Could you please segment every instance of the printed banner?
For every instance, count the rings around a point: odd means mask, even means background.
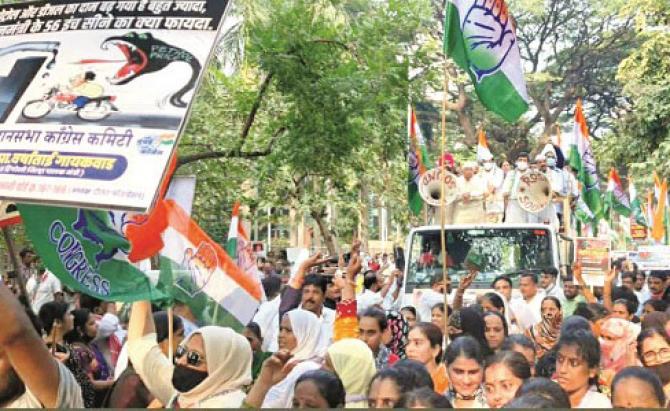
[[[637,224],[631,224],[630,230],[631,238],[635,240],[646,240],[648,235],[647,234],[647,227]]]
[[[575,239],[575,258],[576,262],[580,262],[582,267],[582,273],[585,283],[590,286],[604,286],[604,276],[610,271],[610,262],[611,242],[609,239],[595,238],[579,237]]]
[[[0,197],[23,202],[34,202],[81,207],[146,211],[151,207],[167,165],[177,144],[202,73],[205,69],[227,6],[228,0],[157,0],[107,1],[54,0],[0,6]]]

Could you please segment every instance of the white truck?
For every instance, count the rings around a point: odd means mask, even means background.
[[[540,224],[471,224],[467,225],[449,225],[445,227],[448,262],[448,274],[455,290],[461,276],[467,273],[464,263],[465,257],[472,248],[483,257],[483,266],[479,274],[465,296],[466,304],[474,302],[478,295],[490,290],[492,281],[499,275],[508,275],[514,279],[521,270],[539,270],[545,267],[554,267],[561,272],[562,265],[572,261],[572,241],[568,238],[559,236],[551,226]],[[443,264],[441,250],[440,225],[418,227],[412,229],[406,241],[405,250],[404,278],[402,294],[402,306],[416,306],[421,290],[429,289],[431,280],[435,276],[442,276]]]

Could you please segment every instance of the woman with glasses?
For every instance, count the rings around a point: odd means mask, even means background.
[[[670,339],[665,331],[657,328],[649,328],[643,330],[638,337],[638,354],[644,366],[658,376],[663,386],[666,396],[670,395]]]
[[[228,328],[209,326],[198,329],[188,336],[177,349],[173,365],[162,352],[157,343],[155,327],[149,301],[133,303],[128,330],[128,345],[129,357],[136,370],[153,395],[168,408],[240,408],[246,396],[242,388],[251,383],[252,352],[248,342],[243,336]]]
[[[591,332],[583,329],[577,329],[562,334],[555,348],[556,352],[556,374],[558,383],[568,396],[572,408],[611,408],[611,404],[607,396],[599,392],[597,383],[600,360],[600,347],[598,341]]]

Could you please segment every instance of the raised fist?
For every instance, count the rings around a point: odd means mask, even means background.
[[[462,29],[471,66],[471,70],[479,83],[485,77],[496,73],[504,63],[515,44],[516,40],[506,4],[503,0],[475,0],[465,16]]]

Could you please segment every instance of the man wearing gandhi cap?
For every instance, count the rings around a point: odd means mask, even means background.
[[[454,205],[454,224],[460,224],[481,223],[485,217],[484,200],[487,189],[485,180],[479,175],[475,174],[475,170],[477,166],[476,162],[472,161],[468,161],[463,164],[462,169],[463,173],[458,178],[457,182],[459,193],[456,201]]]
[[[482,165],[481,177],[484,179],[487,189],[487,194],[485,203],[486,217],[488,222],[493,223],[501,223],[504,215],[504,204],[502,194],[502,187],[504,179],[504,172],[496,165],[492,155],[489,153],[485,153],[480,158]]]

